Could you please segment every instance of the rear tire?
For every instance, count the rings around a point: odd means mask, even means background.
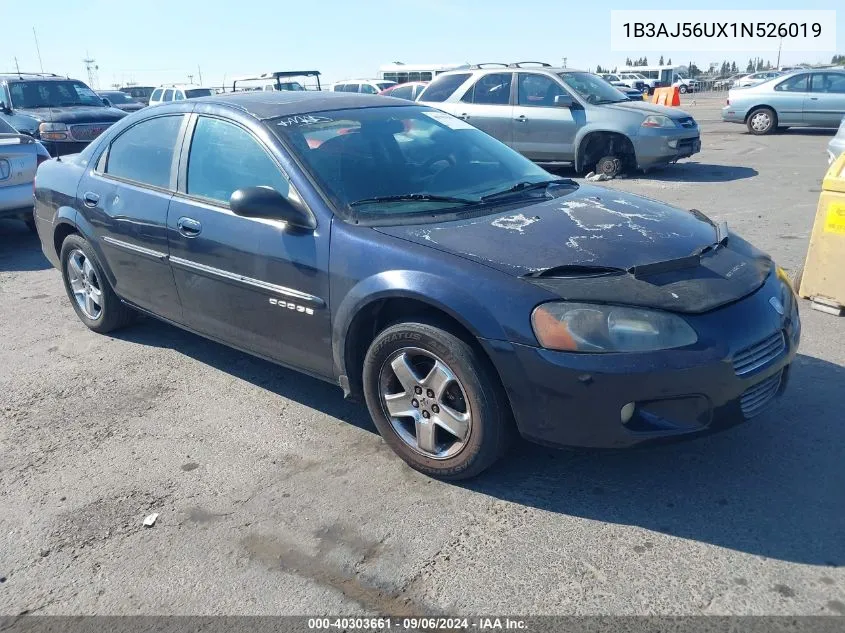
[[[62,278],[71,304],[81,321],[91,330],[100,333],[106,333],[123,327],[135,320],[137,313],[119,299],[112,289],[92,248],[84,238],[76,233],[67,236],[62,244],[60,255]]]
[[[752,134],[757,135],[765,135],[770,133],[778,127],[776,114],[771,108],[765,107],[761,107],[752,110],[747,119],[746,123],[748,131]]]
[[[512,423],[509,403],[489,361],[465,341],[434,323],[419,322],[398,322],[379,333],[368,349],[363,366],[363,386],[367,405],[375,425],[386,442],[409,466],[430,476],[445,480],[458,480],[476,476],[494,463],[510,445]]]

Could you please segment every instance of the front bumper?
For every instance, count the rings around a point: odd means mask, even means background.
[[[701,142],[698,129],[692,129],[688,132],[680,133],[676,130],[652,129],[639,135],[633,139],[638,169],[644,169],[652,166],[670,163],[697,153],[701,151]]]
[[[549,445],[606,448],[618,448],[697,436],[726,429],[759,414],[787,385],[790,364],[796,353],[800,338],[800,322],[797,312],[797,301],[793,296],[781,317],[768,301],[773,296],[781,297],[781,282],[774,273],[762,288],[746,299],[703,315],[690,315],[686,317],[699,333],[699,343],[691,348],[643,354],[574,354],[494,341],[481,341],[502,376],[521,435],[530,440]],[[758,349],[761,341],[775,340],[782,335],[783,349],[770,345],[761,365],[750,369],[740,361]],[[623,423],[623,408],[634,402],[633,414]]]

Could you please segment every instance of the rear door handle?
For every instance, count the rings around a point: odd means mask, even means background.
[[[459,115],[458,116],[457,118],[464,120],[468,120],[470,117],[467,113],[463,113]]]
[[[810,100],[817,101],[818,99],[818,97],[811,97]]]
[[[202,227],[200,222],[191,218],[185,217],[180,217],[177,221],[177,226],[179,233],[186,237],[196,237],[201,233]]]
[[[91,192],[85,192],[83,195],[83,202],[85,206],[91,208],[95,208],[99,201],[100,197],[98,194]]]
[[[528,120],[524,115],[520,115],[520,116],[515,118],[514,120],[517,122],[521,122],[524,123],[528,122]]]

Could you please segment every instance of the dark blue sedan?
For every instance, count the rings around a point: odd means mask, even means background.
[[[412,467],[441,478],[455,479],[477,475],[504,453],[516,431],[529,439],[552,445],[618,447],[698,435],[725,428],[756,415],[784,389],[800,335],[797,301],[783,275],[768,256],[700,213],[550,175],[498,141],[442,111],[388,98],[324,92],[241,92],[145,109],[118,122],[80,154],[46,162],[37,171],[36,218],[44,253],[61,272],[72,307],[86,326],[99,333],[115,330],[141,311],[228,345],[340,385],[348,396],[363,397],[384,440]]]

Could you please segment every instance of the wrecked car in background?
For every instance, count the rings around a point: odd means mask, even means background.
[[[202,335],[339,385],[348,394],[365,400],[377,428],[389,446],[414,469],[448,480],[478,475],[507,451],[514,429],[527,438],[550,445],[621,447],[716,432],[759,414],[784,389],[801,334],[797,303],[786,278],[769,257],[701,213],[555,176],[464,121],[433,108],[391,98],[342,92],[236,92],[150,108],[117,123],[80,155],[43,163],[36,182],[36,222],[44,253],[62,275],[70,305],[84,324],[99,333],[130,324],[137,309]]]
[[[536,64],[518,63],[507,65],[484,64],[438,75],[417,100],[454,115],[503,142],[532,160],[545,164],[571,163],[579,173],[593,170],[611,178],[621,171],[643,170],[677,161],[700,151],[701,145],[698,125],[692,116],[680,109],[633,101],[603,79],[591,73]]]

